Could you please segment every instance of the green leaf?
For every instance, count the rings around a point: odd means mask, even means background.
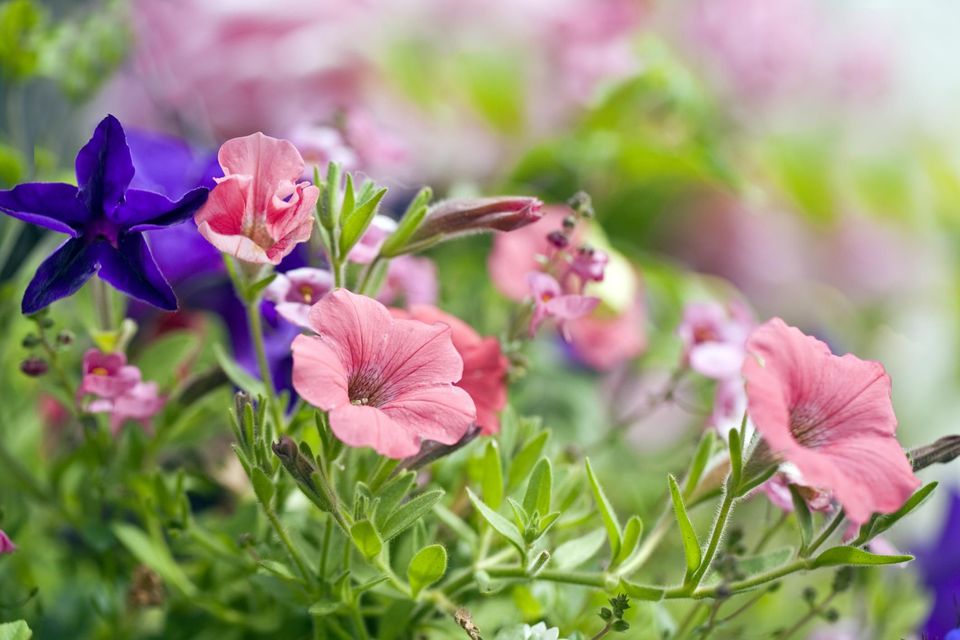
[[[383,542],[372,523],[368,520],[361,520],[354,523],[350,530],[351,538],[360,552],[364,555],[367,560],[371,560],[380,554],[383,547]]]
[[[935,481],[924,486],[913,494],[896,512],[889,514],[879,514],[874,516],[869,523],[862,528],[856,540],[852,542],[850,546],[860,546],[876,536],[886,531],[901,519],[922,505],[931,495],[939,483]]]
[[[248,286],[247,295],[250,300],[258,300],[261,294],[276,278],[278,274],[274,272]]]
[[[420,495],[413,498],[395,510],[393,514],[388,517],[381,531],[384,540],[388,541],[411,526],[418,520],[431,511],[433,507],[444,495],[444,490],[434,490]]]
[[[398,474],[384,485],[376,495],[379,499],[374,518],[375,525],[382,530],[387,520],[394,512],[401,501],[413,487],[416,475],[414,472],[409,471]]]
[[[520,551],[522,556],[525,552],[525,543],[520,531],[514,524],[498,513],[487,505],[467,487],[467,494],[474,506],[485,520],[489,523],[491,527],[511,543]]]
[[[739,490],[739,486],[742,478],[742,467],[743,463],[742,456],[742,451],[741,432],[737,429],[731,429],[728,435],[728,444],[731,467],[730,471],[729,488],[727,489],[735,492]]]
[[[539,513],[542,517],[550,513],[552,489],[552,466],[547,458],[542,458],[535,467],[529,480],[523,502],[523,507],[528,514]]]
[[[197,594],[197,588],[175,561],[164,543],[153,539],[140,529],[132,525],[120,523],[115,523],[111,528],[114,534],[133,556],[154,571],[169,584],[173,586],[189,598]]]
[[[481,487],[482,495],[486,503],[491,506],[494,510],[498,510],[502,504],[504,491],[503,480],[503,474],[498,443],[492,439],[487,442],[484,452],[482,463],[482,472]]]
[[[661,587],[655,587],[637,584],[624,579],[620,583],[620,589],[633,599],[644,601],[659,601],[663,599],[665,589]]]
[[[272,481],[260,467],[254,467],[251,471],[251,480],[256,494],[261,503],[265,505],[269,504],[275,492],[275,487]]]
[[[232,357],[226,354],[222,346],[217,342],[213,347],[214,354],[221,368],[233,384],[248,393],[253,397],[266,397],[266,389],[262,382],[253,377],[240,367]]]
[[[801,496],[797,487],[791,484],[789,487],[794,508],[794,512],[800,529],[801,537],[801,549],[805,549],[811,542],[813,538],[813,522],[811,514],[804,498]]]
[[[327,600],[323,600],[313,604],[309,607],[308,612],[311,616],[320,617],[331,615],[337,612],[341,608],[342,603],[338,601]]]
[[[812,567],[816,568],[847,565],[862,566],[897,564],[912,561],[914,556],[906,555],[877,555],[858,548],[847,546],[839,546],[827,550],[823,552],[813,560]]]
[[[415,554],[408,566],[407,575],[414,599],[422,589],[440,580],[446,572],[447,564],[447,554],[443,545],[435,544],[423,548]]]
[[[622,537],[621,528],[617,516],[604,491],[594,473],[588,458],[585,458],[585,465],[588,478],[596,502],[605,526],[611,550],[611,557],[614,558],[618,556],[621,548]]]
[[[681,535],[687,567],[688,576],[698,569],[701,562],[701,548],[694,528],[687,512],[679,486],[674,476],[669,475],[668,479],[675,515]]]
[[[385,241],[381,248],[380,254],[385,257],[394,257],[401,254],[407,242],[419,227],[427,213],[429,202],[432,197],[432,190],[428,187],[423,187],[408,206],[395,231]]]
[[[352,174],[346,172],[345,177],[345,185],[342,204],[341,207],[341,227],[346,222],[353,212],[356,200],[356,193],[354,187]]]
[[[590,559],[599,551],[607,537],[605,529],[597,529],[580,537],[565,542],[556,548],[553,554],[553,561],[557,568],[563,570],[576,568]]]
[[[640,542],[643,531],[643,520],[637,515],[633,515],[628,520],[623,531],[623,538],[620,551],[614,560],[614,564],[619,564],[627,560],[633,554]]]
[[[32,631],[23,619],[18,621],[0,624],[0,640],[30,640],[33,635]]]
[[[715,440],[714,430],[706,430],[699,443],[684,482],[684,494],[688,499],[696,487],[702,476],[712,452]]]
[[[519,486],[522,481],[528,477],[532,469],[539,459],[549,438],[550,432],[545,430],[535,435],[527,441],[510,463],[507,484],[508,493]]]
[[[323,197],[318,202],[321,223],[331,234],[339,223],[340,201],[341,167],[336,163],[332,162],[328,164],[325,185],[323,189]]]
[[[340,238],[340,249],[341,255],[345,256],[361,238],[369,226],[376,214],[378,206],[388,189],[382,188],[365,201],[344,220]]]

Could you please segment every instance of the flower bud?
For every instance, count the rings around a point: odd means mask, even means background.
[[[489,231],[512,231],[538,221],[543,217],[542,202],[537,198],[514,196],[483,198],[459,198],[442,201],[430,207],[422,223],[410,238],[402,252],[407,253],[421,248],[425,248],[444,240],[470,233]]]
[[[569,244],[569,238],[562,231],[554,230],[547,235],[548,242],[554,247],[558,249],[565,249]]]
[[[38,377],[46,374],[49,369],[49,366],[45,359],[35,356],[31,356],[22,361],[20,365],[21,372],[30,377]]]
[[[72,332],[67,330],[62,330],[57,336],[57,343],[62,346],[67,346],[72,344],[75,340],[75,336]]]
[[[25,348],[30,349],[38,346],[41,342],[39,337],[32,333],[26,335],[23,339],[21,344]]]
[[[960,435],[944,436],[931,444],[912,449],[908,454],[915,472],[935,464],[946,464],[960,456]]]

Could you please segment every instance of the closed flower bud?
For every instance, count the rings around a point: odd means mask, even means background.
[[[46,374],[49,369],[48,363],[40,357],[33,356],[21,361],[20,368],[25,375],[33,377],[38,377]]]
[[[75,335],[71,332],[67,330],[62,330],[57,336],[57,344],[64,346],[71,345],[75,340]]]
[[[21,344],[25,348],[29,349],[37,346],[41,343],[39,337],[34,334],[27,334],[23,339]]]
[[[569,239],[562,231],[554,230],[547,235],[548,242],[554,247],[558,249],[565,249],[569,244]]]
[[[506,197],[474,198],[459,198],[443,201],[431,206],[421,225],[411,237],[401,252],[405,253],[430,246],[444,240],[471,233],[490,231],[506,232],[515,230],[538,221],[543,215],[541,200],[529,197]]]

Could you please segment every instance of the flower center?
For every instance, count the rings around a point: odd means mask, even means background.
[[[314,293],[313,288],[306,284],[304,284],[299,287],[299,292],[304,303],[309,304],[313,303],[313,297]]]
[[[826,444],[829,438],[825,430],[821,428],[822,418],[822,411],[812,407],[802,405],[793,408],[790,413],[790,429],[793,436],[800,445],[810,448],[816,448]]]
[[[352,374],[348,383],[348,396],[352,405],[378,407],[388,402],[393,395],[388,384],[382,379],[380,371],[370,367],[366,367]]]
[[[105,368],[101,366],[97,366],[92,369],[91,373],[98,376],[105,376],[109,375],[109,371]]]
[[[554,293],[548,291],[541,294],[541,300],[544,302],[548,302],[555,297]]]

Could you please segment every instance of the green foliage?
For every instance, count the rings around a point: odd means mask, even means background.
[[[447,554],[443,545],[435,544],[423,548],[412,558],[407,570],[408,579],[415,597],[422,589],[431,585],[441,579],[446,572],[447,564]]]
[[[688,575],[696,571],[700,566],[702,557],[700,544],[684,503],[681,491],[675,478],[671,474],[668,479],[671,499],[673,504],[674,513],[680,531]]]
[[[29,640],[33,637],[33,633],[25,621],[21,620],[13,622],[5,623],[0,623],[0,640]]]

